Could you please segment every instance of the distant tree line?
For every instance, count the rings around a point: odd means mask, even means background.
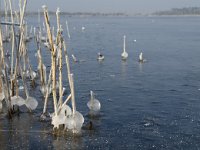
[[[159,11],[152,14],[154,15],[200,15],[200,7],[189,7],[185,8],[174,8],[168,11]]]

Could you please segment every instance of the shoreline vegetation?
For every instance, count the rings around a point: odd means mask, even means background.
[[[76,16],[82,17],[97,16],[114,16],[118,17],[135,16],[200,16],[200,7],[187,7],[185,8],[173,8],[169,10],[163,11],[158,11],[151,13],[137,13],[131,14],[120,12],[107,13],[93,12],[61,12],[60,15],[69,16],[69,17]],[[38,15],[38,12],[32,11],[26,11],[26,16],[34,16]],[[55,15],[55,11],[49,11],[49,15]],[[5,16],[5,12],[4,11],[0,11],[1,16]],[[40,11],[40,15],[43,15],[43,13],[44,12]],[[9,11],[8,14],[6,15],[9,15]]]
[[[159,11],[152,13],[152,15],[161,16],[167,16],[165,15],[170,16],[200,16],[200,7],[188,7],[186,8],[173,8],[169,10],[165,11]]]

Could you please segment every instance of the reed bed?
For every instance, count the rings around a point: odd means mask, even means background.
[[[29,94],[28,82],[31,82],[32,88],[34,88],[36,84],[36,79],[39,83],[40,89],[44,99],[39,101],[43,101],[43,109],[40,119],[43,120],[50,116],[54,133],[63,133],[67,131],[74,133],[79,133],[84,122],[84,118],[82,114],[77,111],[76,104],[73,73],[71,72],[66,43],[63,34],[62,26],[60,23],[60,12],[59,7],[56,12],[57,26],[56,38],[54,35],[54,27],[51,27],[47,6],[43,6],[44,22],[42,31],[41,27],[37,28],[34,28],[34,35],[33,35],[37,49],[36,55],[38,60],[38,66],[37,71],[34,71],[31,64],[28,53],[27,43],[32,38],[28,32],[27,24],[25,21],[25,15],[27,3],[27,0],[19,0],[19,10],[18,12],[12,9],[12,1],[4,1],[5,7],[5,22],[0,25],[0,71],[0,109],[3,113],[6,108],[8,117],[11,118],[15,116],[14,114],[19,110],[21,106],[25,105],[30,113],[36,109],[38,105],[38,100],[37,100]],[[41,45],[44,38],[48,46],[47,53],[50,53],[51,57],[51,67],[49,72],[47,72],[46,65],[44,64],[41,52]],[[63,96],[65,89],[63,86],[63,79],[68,80],[69,86],[68,92],[69,94],[65,100],[63,100]],[[53,96],[53,112],[49,109],[47,104],[51,93]],[[11,49],[6,52],[4,48],[4,42],[8,42],[3,38],[10,39],[10,42],[9,42]],[[20,96],[19,89],[19,82],[22,82],[22,87],[24,90],[25,97]],[[67,75],[63,77],[63,69],[67,69]],[[63,60],[65,57],[66,68],[63,68]],[[42,38],[42,32],[46,32],[46,37]],[[7,11],[10,11],[10,18],[8,15]],[[9,58],[8,63],[4,60]],[[68,105],[71,100],[71,107]],[[30,32],[32,34],[32,26]],[[69,36],[70,38],[69,31],[67,31]],[[5,27],[1,26],[5,25]]]

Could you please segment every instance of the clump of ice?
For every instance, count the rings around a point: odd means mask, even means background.
[[[38,101],[33,97],[29,97],[31,96],[27,97],[27,100],[26,98],[25,103],[26,107],[30,109],[31,110],[35,110],[36,109],[38,105]]]
[[[19,90],[24,90],[24,86],[19,86]]]
[[[2,112],[2,101],[0,101],[0,112]]]
[[[52,122],[50,123],[55,127],[53,128],[57,128],[58,130],[59,126],[60,125],[65,124],[65,115],[61,114],[57,115],[53,114],[52,118]]]
[[[94,94],[93,90],[92,92],[91,90],[90,93],[91,97],[87,104],[88,107],[91,111],[98,112],[100,111],[101,105],[99,101],[100,100],[95,99]]]
[[[11,97],[11,106],[18,105],[16,106],[21,106],[25,104],[25,101],[22,97],[18,96],[14,95],[16,96]]]
[[[77,111],[76,110],[75,114],[70,116],[66,121],[65,127],[69,129],[70,131],[71,129],[73,133],[77,133],[80,132],[81,129],[84,122],[84,118],[82,114]]]
[[[124,40],[123,49],[123,53],[121,55],[122,59],[125,60],[127,59],[128,55],[128,53],[126,51],[126,46],[125,39],[126,41],[126,36],[124,34]]]
[[[64,125],[65,127],[65,129],[67,129],[73,132],[74,133],[79,133],[81,130],[82,126],[84,122],[84,118],[82,114],[81,113],[77,111],[76,111],[73,115],[72,110],[68,105],[64,105],[59,111],[57,115],[55,115],[55,113],[51,115],[52,119],[52,120],[51,124],[54,126],[54,130],[56,127],[58,130],[60,125]]]
[[[30,69],[31,70],[27,70],[26,73],[26,77],[29,78],[35,79],[37,77],[37,73],[34,71]]]
[[[44,9],[47,9],[47,6],[46,5],[42,5],[43,10]]]
[[[121,54],[122,58],[123,59],[127,59],[128,55],[128,53],[126,51]]]
[[[67,105],[65,105],[61,108],[60,113],[60,114],[65,115],[67,117],[72,115],[72,111],[70,107]]]
[[[4,92],[1,92],[0,95],[0,101],[3,101],[5,99],[5,95]]]

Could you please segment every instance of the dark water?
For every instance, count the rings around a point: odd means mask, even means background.
[[[0,145],[2,149],[104,149],[166,149],[200,149],[200,60],[200,17],[121,17],[87,17],[89,18],[69,17],[68,20],[71,36],[71,40],[67,40],[69,53],[74,54],[81,62],[76,64],[71,61],[71,67],[74,74],[77,109],[84,115],[85,121],[84,126],[87,126],[88,122],[92,120],[94,127],[93,131],[83,128],[81,135],[72,136],[68,133],[64,136],[55,136],[51,133],[52,129],[51,121],[40,122],[39,117],[42,111],[43,100],[42,95],[39,91],[39,85],[36,89],[32,89],[30,95],[36,97],[40,104],[38,108],[31,114],[24,108],[19,116],[16,115],[11,121],[2,115],[0,119]],[[100,100],[102,108],[99,116],[92,118],[87,115],[89,111],[86,105],[89,98],[89,91],[92,90],[96,93],[96,98]],[[121,59],[121,55],[123,43],[123,35],[127,36],[127,50],[129,57],[125,63]],[[36,51],[36,46],[29,42],[29,50],[34,69],[38,66],[33,56]],[[43,46],[43,53],[45,64],[50,67],[50,59],[49,54]],[[148,62],[142,64],[138,63],[138,56],[141,51]],[[96,61],[96,56],[100,50],[105,56],[105,60],[101,62]],[[67,37],[65,23],[66,17],[62,15],[62,22],[66,39]],[[36,19],[28,18],[29,23],[33,25],[37,24]],[[66,74],[64,71],[64,85],[68,87]],[[50,101],[48,109],[51,113],[53,109]],[[55,22],[54,17],[50,17],[53,25]],[[80,31],[82,26],[86,28],[84,32]],[[137,42],[133,42],[136,38]]]

